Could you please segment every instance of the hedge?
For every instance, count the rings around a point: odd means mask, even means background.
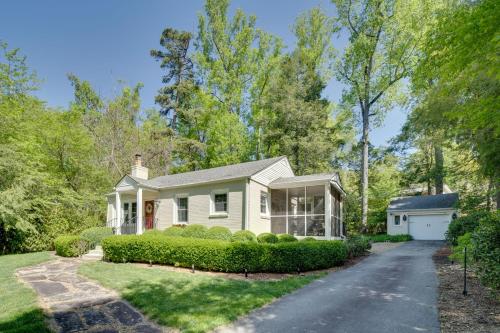
[[[112,228],[108,227],[92,227],[94,228],[90,228],[83,230],[80,234],[80,236],[85,239],[88,239],[91,243],[90,245],[93,249],[96,245],[100,245],[101,241],[105,238],[113,235],[113,231]]]
[[[480,210],[460,217],[451,221],[448,227],[446,234],[446,240],[453,245],[458,245],[458,237],[462,236],[468,232],[473,232],[479,225],[479,220],[483,219],[488,217],[489,213],[483,210]]]
[[[234,233],[231,240],[234,242],[257,242],[257,237],[253,232],[246,230],[241,230]]]
[[[184,228],[183,229],[182,235],[183,237],[192,238],[205,238],[208,230],[206,226],[194,224],[192,225],[188,225]]]
[[[184,227],[178,226],[172,226],[167,228],[163,231],[164,235],[177,237],[181,237],[182,236],[184,231]]]
[[[373,242],[403,242],[412,240],[412,236],[408,234],[393,235],[383,234],[379,234],[377,235],[372,235],[368,236],[369,240]]]
[[[257,236],[258,243],[268,243],[270,244],[273,243],[278,243],[279,239],[278,238],[275,234],[271,233],[262,233]]]
[[[345,243],[347,249],[348,257],[351,258],[363,255],[364,254],[371,248],[371,244],[369,239],[367,237],[363,236],[353,236],[355,237],[348,238],[346,242]]]
[[[282,243],[285,242],[294,242],[299,240],[292,235],[288,234],[279,234],[278,236],[277,234],[278,240],[278,242]]]
[[[220,226],[214,226],[207,230],[205,237],[208,239],[214,239],[230,241],[232,237],[232,233],[231,232],[228,228]]]
[[[54,241],[54,244],[57,255],[65,257],[76,257],[84,254],[90,249],[91,245],[91,241],[80,236],[72,235],[65,235],[57,237]]]
[[[114,262],[143,262],[172,265],[184,267],[191,267],[194,263],[195,269],[230,272],[242,272],[246,269],[250,272],[294,272],[298,269],[303,271],[328,268],[341,264],[347,257],[347,249],[344,243],[340,241],[302,242],[293,242],[272,244],[249,242],[229,242],[217,240],[197,239],[152,235],[122,235],[106,238],[102,244],[106,260]]]

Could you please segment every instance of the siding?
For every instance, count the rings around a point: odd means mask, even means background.
[[[409,227],[408,223],[410,219],[410,216],[418,216],[440,214],[447,215],[448,220],[450,220],[454,210],[444,209],[445,210],[435,209],[430,209],[426,210],[422,210],[414,211],[416,210],[400,211],[387,211],[387,234],[392,235],[405,234],[409,234]],[[394,225],[394,219],[395,215],[400,215],[400,225],[398,226]],[[403,215],[408,215],[407,221],[403,221]]]
[[[293,177],[294,175],[289,163],[287,159],[284,158],[279,161],[252,176],[251,179],[256,181],[262,184],[267,185],[271,182],[279,178],[284,177]]]
[[[270,192],[267,186],[264,186],[254,181],[250,180],[249,185],[249,193],[248,198],[249,202],[248,217],[249,228],[248,229],[257,235],[264,232],[271,232],[271,227],[270,218],[266,218],[261,216],[260,207],[260,197],[261,191],[267,192],[270,196]],[[268,209],[270,209],[270,200],[268,203]]]
[[[219,226],[223,226],[228,228],[233,232],[242,230],[244,223],[243,215],[244,195],[246,179],[228,182],[223,182],[215,184],[200,185],[171,189],[161,190],[158,197],[160,202],[156,216],[158,219],[158,228],[162,230],[173,225],[174,215],[174,201],[176,194],[188,194],[188,223],[205,225],[206,227]],[[210,217],[210,208],[211,192],[214,190],[228,190],[228,217]]]

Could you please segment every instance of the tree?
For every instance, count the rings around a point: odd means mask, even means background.
[[[398,83],[410,74],[416,63],[421,37],[426,31],[425,27],[429,12],[428,3],[416,1],[412,2],[406,1],[366,0],[362,1],[344,0],[332,0],[337,9],[339,24],[349,32],[349,42],[337,67],[337,78],[348,87],[343,96],[344,102],[359,108],[362,125],[361,141],[363,145],[361,157],[362,162],[361,175],[362,224],[366,229],[368,213],[368,172],[370,119],[374,117],[379,121],[383,118],[384,113],[390,106],[399,101],[397,94]]]

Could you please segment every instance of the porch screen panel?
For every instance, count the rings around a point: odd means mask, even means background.
[[[325,188],[322,184],[318,186],[310,186],[306,187],[306,236],[325,236]]]
[[[271,216],[271,232],[277,234],[282,234],[286,233],[286,216]]]
[[[331,187],[331,224],[332,236],[339,237],[340,235],[340,195],[338,191],[332,186]]]
[[[287,221],[286,220],[286,216],[287,212],[286,207],[287,189],[272,189],[271,192],[271,232],[278,234],[287,233],[286,226]]]

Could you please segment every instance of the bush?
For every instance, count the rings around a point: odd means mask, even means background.
[[[278,238],[275,234],[269,233],[262,233],[257,236],[258,243],[267,243],[271,244],[274,243],[278,243],[279,239]]]
[[[148,229],[143,232],[143,234],[148,235],[162,235],[163,233],[163,232],[157,229]]]
[[[471,241],[472,237],[472,233],[468,232],[468,233],[458,237],[457,245],[452,248],[452,254],[448,257],[452,260],[459,261],[457,262],[463,263],[464,257],[464,249],[466,246],[470,254],[472,253],[471,248],[472,250]],[[471,256],[469,256],[470,260]]]
[[[477,211],[465,216],[462,216],[456,219],[451,221],[448,227],[448,231],[446,233],[446,239],[450,244],[454,245],[458,245],[458,237],[463,235],[468,232],[472,232],[478,227],[480,219],[488,215],[488,212],[484,211]]]
[[[183,230],[182,236],[184,237],[191,238],[206,238],[207,233],[208,229],[205,226],[196,224],[192,224],[185,227]]]
[[[246,230],[241,230],[236,232],[235,232],[232,237],[232,241],[235,242],[257,242],[257,237],[253,232]]]
[[[477,271],[479,277],[482,283],[496,290],[500,290],[500,214],[498,211],[484,215],[480,222],[478,227],[472,235],[471,241],[473,258],[478,268]]]
[[[277,235],[279,244],[280,243],[289,242],[295,242],[299,240],[292,235],[286,234],[280,234],[278,235]]]
[[[348,238],[346,242],[348,257],[351,258],[363,255],[364,254],[371,248],[371,244],[369,239],[367,237],[363,236],[353,236],[355,237]]]
[[[231,231],[228,228],[220,226],[214,226],[209,229],[206,233],[206,237],[204,238],[211,239],[215,239],[220,240],[231,241],[232,235]]]
[[[163,231],[163,233],[164,235],[176,237],[182,237],[184,232],[184,227],[178,226],[172,226],[167,228]]]
[[[80,236],[72,235],[65,235],[57,237],[54,241],[54,244],[57,255],[65,257],[76,257],[84,254],[90,249],[91,245],[91,241]]]
[[[112,228],[108,227],[92,227],[94,228],[90,228],[83,230],[80,234],[81,238],[88,239],[91,243],[90,245],[92,249],[93,248],[98,245],[100,245],[102,240],[105,238],[113,235],[113,231]]]
[[[106,238],[102,244],[105,256],[109,260],[115,262],[148,262],[188,267],[194,264],[196,269],[231,272],[242,272],[246,269],[250,272],[294,272],[298,268],[302,271],[328,268],[340,264],[346,259],[347,251],[345,244],[340,241],[306,242],[293,242],[273,244],[249,242],[229,242],[217,240],[201,239],[189,239],[178,237],[172,237],[161,235],[124,235]]]
[[[313,237],[305,237],[300,241],[307,241],[305,242],[310,241],[317,241],[317,239]]]
[[[407,234],[396,235],[378,234],[379,235],[374,235],[368,236],[369,240],[373,242],[401,242],[408,241],[412,240],[412,236]]]

